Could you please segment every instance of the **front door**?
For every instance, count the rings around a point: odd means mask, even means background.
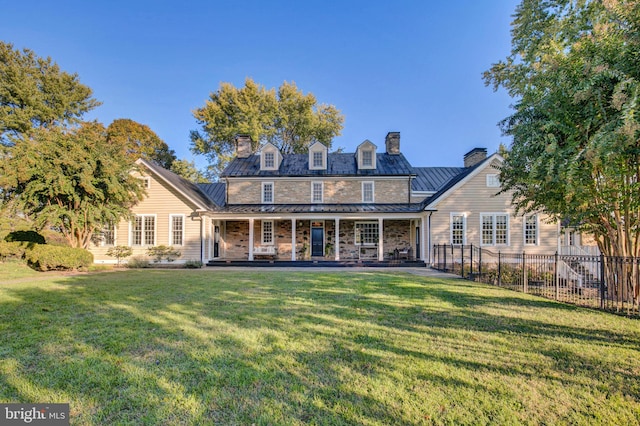
[[[420,253],[421,249],[420,238],[420,227],[416,227],[416,248],[415,259],[421,259],[421,255]]]
[[[313,256],[324,256],[323,238],[324,240],[324,229],[322,228],[313,227],[311,234],[311,247],[312,245],[311,254]]]
[[[214,258],[218,258],[219,256],[220,228],[217,224],[214,227],[214,239],[213,252],[213,256]]]

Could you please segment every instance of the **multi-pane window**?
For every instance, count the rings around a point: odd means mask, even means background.
[[[373,202],[374,200],[374,183],[372,182],[363,182],[362,185],[362,201],[365,203]]]
[[[355,222],[355,245],[374,245],[378,243],[379,235],[379,226],[378,222]]]
[[[275,168],[275,153],[273,152],[265,152],[264,155],[264,168],[268,169],[272,169]]]
[[[362,165],[365,167],[372,167],[373,165],[373,151],[369,150],[366,150],[362,151]]]
[[[170,245],[183,245],[184,239],[184,215],[170,215]]]
[[[531,215],[525,216],[524,225],[524,234],[525,244],[530,245],[536,245],[538,242],[538,222],[537,215]]]
[[[324,167],[323,160],[323,152],[319,151],[314,151],[313,154],[313,167],[316,168],[322,168]]]
[[[273,221],[267,220],[263,220],[262,223],[262,244],[266,244],[268,245],[273,244]]]
[[[155,225],[156,217],[153,215],[137,215],[134,219],[132,230],[132,246],[144,246],[148,245],[151,246],[155,245],[155,237],[156,223]]]
[[[262,203],[273,203],[274,201],[274,187],[272,182],[265,182],[263,183],[262,184]]]
[[[481,236],[483,245],[507,245],[509,240],[508,235],[508,214],[483,214],[481,217]]]
[[[315,203],[322,203],[323,201],[323,183],[321,182],[312,182],[312,202]]]
[[[500,187],[500,182],[498,174],[487,174],[486,177],[486,186],[489,187]]]
[[[459,214],[453,213],[451,216],[451,244],[456,245],[463,245],[465,242],[465,217],[463,214]]]

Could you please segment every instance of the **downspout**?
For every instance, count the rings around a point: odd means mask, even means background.
[[[432,256],[431,247],[431,218],[433,211],[430,211],[427,220],[427,245],[426,250],[428,250],[426,259],[428,265],[431,265],[431,254]]]

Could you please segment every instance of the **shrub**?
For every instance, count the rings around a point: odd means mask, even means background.
[[[195,260],[189,260],[184,263],[184,268],[189,269],[196,269],[201,268],[203,267],[203,263],[201,261]]]
[[[128,268],[148,268],[149,266],[149,261],[145,258],[141,256],[135,256],[128,260],[128,261],[126,265]]]
[[[36,245],[26,251],[25,256],[29,265],[35,269],[43,271],[52,270],[75,270],[88,267],[93,261],[93,255],[85,249],[58,246],[40,245]]]
[[[131,256],[132,252],[132,248],[128,246],[115,246],[110,248],[106,253],[107,256],[114,257],[117,259],[117,265],[120,265],[122,259]]]
[[[165,259],[169,262],[173,261],[177,258],[181,256],[181,252],[175,249],[171,246],[160,245],[160,246],[149,247],[147,250],[147,254],[154,259],[154,263],[158,263]]]
[[[45,237],[35,231],[30,230],[26,231],[23,230],[19,231],[15,231],[11,232],[5,236],[5,242],[13,242],[17,241],[24,242],[30,242],[38,244],[45,244]]]
[[[28,243],[17,241],[8,242],[4,241],[0,241],[0,261],[3,261],[8,258],[19,259],[23,259]]]

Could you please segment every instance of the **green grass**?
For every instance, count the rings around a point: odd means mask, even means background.
[[[131,270],[0,285],[0,402],[70,402],[72,424],[223,424],[260,425],[355,424],[359,425],[468,424],[640,424],[640,323],[636,320],[573,307],[509,291],[462,281],[419,277],[391,271],[361,272],[292,272],[153,270]]]
[[[38,276],[38,272],[28,267],[25,262],[21,261],[13,260],[8,260],[0,263],[0,283],[10,280],[32,277]]]

